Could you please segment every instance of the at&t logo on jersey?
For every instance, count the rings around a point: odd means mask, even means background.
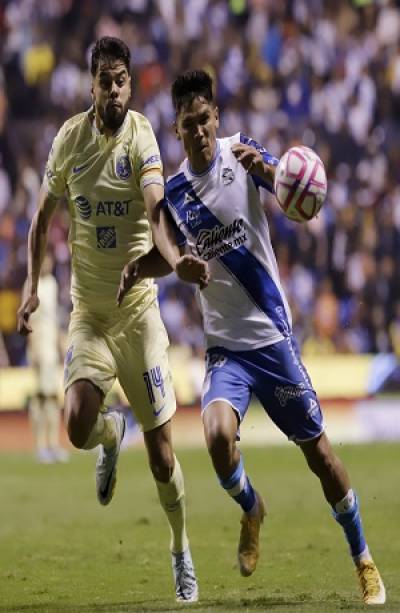
[[[75,202],[78,213],[83,220],[88,220],[91,216],[93,208],[97,217],[102,216],[106,216],[123,217],[129,214],[131,200],[112,201],[108,200],[100,201],[92,207],[92,206],[85,196],[80,195],[75,198]]]
[[[119,178],[123,180],[127,180],[132,174],[132,170],[130,162],[128,155],[122,155],[117,158],[116,163],[116,173]]]
[[[96,216],[102,216],[100,215],[109,216],[114,216],[118,217],[125,216],[129,214],[129,203],[133,200],[129,200],[115,201],[99,201],[96,206]]]
[[[82,196],[78,196],[75,198],[75,202],[77,210],[80,216],[83,220],[86,220],[90,218],[92,209],[90,202],[88,201],[86,197]]]
[[[237,218],[232,223],[225,226],[216,226],[211,230],[201,230],[197,239],[196,248],[198,255],[206,261],[222,255],[245,244],[247,238],[243,218]]]

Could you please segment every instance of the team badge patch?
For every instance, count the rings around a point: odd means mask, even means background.
[[[129,158],[127,155],[122,155],[117,158],[116,163],[116,173],[119,178],[123,180],[127,180],[132,174],[132,170]]]
[[[221,174],[224,185],[227,186],[231,184],[234,180],[235,176],[233,170],[229,167],[227,167],[222,169],[222,174]]]
[[[186,216],[186,222],[189,227],[193,229],[201,224],[201,219],[200,206],[196,204],[193,208],[188,210]]]
[[[97,248],[116,248],[116,230],[114,226],[108,226],[104,227],[96,227],[97,241]]]

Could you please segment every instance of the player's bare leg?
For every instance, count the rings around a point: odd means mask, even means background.
[[[71,384],[66,393],[65,402],[66,425],[69,437],[74,446],[81,449],[92,449],[97,446],[101,445],[96,466],[96,486],[98,501],[105,506],[111,501],[116,486],[116,471],[121,442],[125,431],[125,420],[121,412],[114,411],[102,412],[103,402],[103,394],[94,384],[87,380],[82,379]]]
[[[345,467],[335,454],[325,433],[318,438],[299,444],[310,468],[320,480],[325,497],[332,507],[334,517],[343,528],[355,565],[360,584],[364,604],[384,604],[386,598],[384,585],[377,568],[371,557],[364,535],[359,510],[358,500],[350,485],[350,481]]]
[[[144,438],[149,460],[149,464],[156,483],[160,501],[169,522],[171,533],[171,545],[172,565],[175,583],[176,599],[181,602],[195,602],[198,598],[198,588],[186,531],[185,494],[183,476],[180,465],[172,449],[171,430],[171,425],[169,421],[150,431],[144,432]]]
[[[238,419],[236,414],[229,403],[222,401],[214,401],[203,411],[203,423],[206,442],[215,470],[222,486],[228,493],[243,508],[243,514],[241,520],[241,530],[238,548],[238,556],[239,568],[242,576],[250,576],[255,570],[260,553],[259,538],[260,528],[265,516],[265,505],[263,499],[253,488],[244,470],[243,459],[236,445],[236,437],[238,426]]]

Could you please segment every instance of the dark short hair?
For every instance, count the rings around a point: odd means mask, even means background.
[[[99,65],[102,60],[111,58],[115,60],[122,60],[129,74],[130,70],[130,51],[126,44],[121,40],[115,37],[104,36],[96,41],[91,53],[91,73],[93,77],[96,75]]]
[[[211,104],[214,104],[213,90],[213,84],[211,76],[206,72],[202,70],[193,70],[180,74],[174,82],[171,89],[172,100],[175,111],[178,114],[183,106],[191,103],[194,98],[198,97],[202,97]]]

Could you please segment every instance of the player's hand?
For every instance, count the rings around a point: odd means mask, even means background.
[[[240,143],[236,143],[231,147],[232,152],[236,158],[241,164],[247,172],[251,172],[253,174],[259,174],[263,176],[265,173],[264,161],[262,155],[254,147]]]
[[[21,305],[17,313],[17,330],[21,335],[26,336],[32,332],[32,328],[29,324],[29,319],[32,313],[36,311],[39,305],[39,299],[36,293],[24,297]]]
[[[139,264],[137,260],[130,262],[123,268],[120,279],[120,283],[117,294],[117,303],[120,307],[126,294],[136,283],[140,279],[139,272]]]
[[[180,279],[186,282],[198,284],[201,290],[208,286],[210,276],[207,262],[199,258],[189,254],[185,254],[178,259],[175,266],[175,272]]]

